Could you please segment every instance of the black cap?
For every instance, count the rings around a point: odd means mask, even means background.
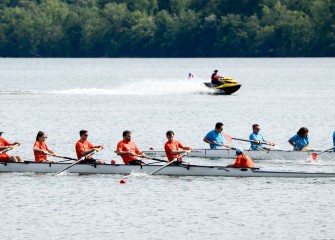
[[[214,72],[218,72],[218,70],[214,70]]]
[[[1,134],[4,132],[0,131],[0,135]]]

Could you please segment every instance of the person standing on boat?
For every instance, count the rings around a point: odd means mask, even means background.
[[[116,151],[117,155],[120,155],[126,165],[141,165],[145,163],[139,159],[138,161],[138,157],[147,158],[147,157],[137,146],[132,140],[131,142],[131,132],[127,130],[126,129],[123,133],[123,140],[119,141],[117,145]]]
[[[91,143],[87,140],[88,136],[88,131],[86,130],[82,130],[78,133],[80,134],[80,138],[77,142],[75,146],[75,148],[78,160],[83,157],[95,151],[98,151],[103,149],[103,146],[99,145],[96,146]],[[89,156],[79,163],[86,164],[105,164],[105,162],[103,161],[94,159],[92,156]]]
[[[244,153],[242,149],[238,148],[236,150],[236,159],[234,164],[231,164],[226,167],[243,168],[253,168],[255,167],[253,161],[248,155]]]
[[[334,130],[333,137],[333,151],[335,151],[335,132]]]
[[[217,86],[222,84],[223,83],[219,80],[223,77],[218,75],[218,70],[214,70],[213,74],[211,76],[211,83]]]
[[[40,131],[37,134],[36,138],[36,142],[34,144],[33,150],[34,152],[35,162],[49,162],[53,163],[56,161],[49,161],[47,158],[47,154],[49,154],[55,156],[56,156],[55,152],[48,148],[46,141],[47,137],[44,132]]]
[[[304,151],[308,150],[309,145],[308,130],[306,127],[301,127],[303,128],[300,128],[296,135],[295,135],[288,140],[289,143],[293,146],[293,150],[298,151]]]
[[[249,135],[249,140],[254,141],[259,141],[257,142],[250,142],[251,146],[250,147],[251,150],[271,150],[271,148],[265,147],[264,144],[260,144],[263,143],[261,142],[266,143],[271,146],[273,146],[276,144],[266,141],[264,138],[259,132],[260,131],[260,127],[259,124],[253,124],[252,127],[253,132]]]
[[[230,149],[232,148],[229,145],[225,144],[224,138],[222,133],[224,124],[220,122],[219,122],[215,124],[215,129],[207,133],[203,140],[205,142],[209,144],[211,149],[216,149],[224,147]]]
[[[23,162],[22,158],[18,155],[12,156],[9,155],[5,152],[3,151],[10,150],[15,146],[13,145],[21,145],[21,143],[20,142],[16,142],[12,143],[8,142],[7,140],[2,137],[2,131],[0,131],[0,161],[13,162]]]
[[[170,130],[166,132],[166,136],[168,140],[165,144],[164,146],[165,152],[169,162],[174,161],[172,160],[177,159],[175,166],[176,165],[180,165],[180,164],[182,161],[182,159],[180,159],[180,154],[187,153],[194,149],[193,148],[185,146],[180,142],[176,140],[174,140],[174,132]]]

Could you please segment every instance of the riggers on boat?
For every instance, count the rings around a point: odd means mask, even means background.
[[[167,166],[159,171],[155,172],[155,175],[187,176],[211,176],[234,177],[275,177],[298,178],[331,178],[335,177],[335,173],[301,172],[275,171],[265,171],[258,168],[233,168],[222,166],[212,166],[190,165],[182,165],[180,166]],[[141,173],[148,174],[153,172],[165,165],[148,165],[142,166],[138,165],[110,164],[93,165],[83,164],[77,164],[68,169],[67,172],[71,173],[88,174],[122,174]],[[2,162],[0,165],[0,172],[25,172],[48,173],[56,173],[72,164],[69,163],[38,163],[34,162],[12,163]]]
[[[213,84],[210,82],[204,82],[205,86],[215,91],[215,94],[224,95],[229,95],[235,92],[240,89],[241,85],[241,84],[237,82],[237,81],[230,77],[223,77],[225,78],[221,78],[221,80],[222,84],[217,86]]]
[[[321,151],[301,151],[279,150],[262,151],[246,150],[243,151],[248,155],[254,160],[270,160],[274,159],[279,160],[277,159],[284,160],[302,160],[312,158],[312,153],[316,152],[317,153]],[[218,158],[235,159],[236,155],[235,150],[225,149],[195,149],[189,153],[188,157],[211,158]],[[147,156],[152,157],[165,157],[165,150],[149,150],[147,151],[143,151]],[[335,160],[335,152],[325,152],[318,158],[328,160]]]

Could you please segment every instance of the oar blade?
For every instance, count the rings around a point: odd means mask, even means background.
[[[227,141],[227,142],[231,143],[233,139],[232,138],[232,137],[227,134],[223,134],[225,138]]]
[[[313,161],[317,160],[318,154],[319,153],[314,152],[310,155],[312,156],[312,160],[315,160]]]

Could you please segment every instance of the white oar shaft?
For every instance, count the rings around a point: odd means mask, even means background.
[[[46,155],[55,157],[64,159],[77,161],[78,159],[68,157],[64,156],[55,155],[47,153],[45,153]]]
[[[254,140],[249,140],[245,139],[235,138],[232,137],[232,139],[240,141],[251,142],[252,143],[263,144],[268,145],[272,145],[272,144],[267,142]]]
[[[7,148],[0,151],[0,154],[2,154],[6,152],[11,150],[16,147],[20,145],[18,144],[14,144],[14,145],[7,147]]]
[[[64,169],[57,172],[56,175],[58,175],[63,172],[75,165],[84,160],[89,156],[90,156],[97,152],[97,150],[94,150],[94,151],[89,154],[88,154],[85,156],[81,158],[77,161],[69,166],[65,168]]]
[[[178,157],[180,158],[177,158],[171,161],[165,165],[164,165],[156,170],[148,174],[148,175],[152,175],[163,169],[168,166],[177,161],[179,161],[177,160],[187,155],[188,153],[189,155],[189,152],[193,151],[193,149],[191,150],[190,151],[183,154]]]
[[[179,159],[175,159],[173,160],[165,165],[164,165],[161,167],[149,173],[148,176],[151,175],[152,175],[156,173],[166,167],[177,161]]]

